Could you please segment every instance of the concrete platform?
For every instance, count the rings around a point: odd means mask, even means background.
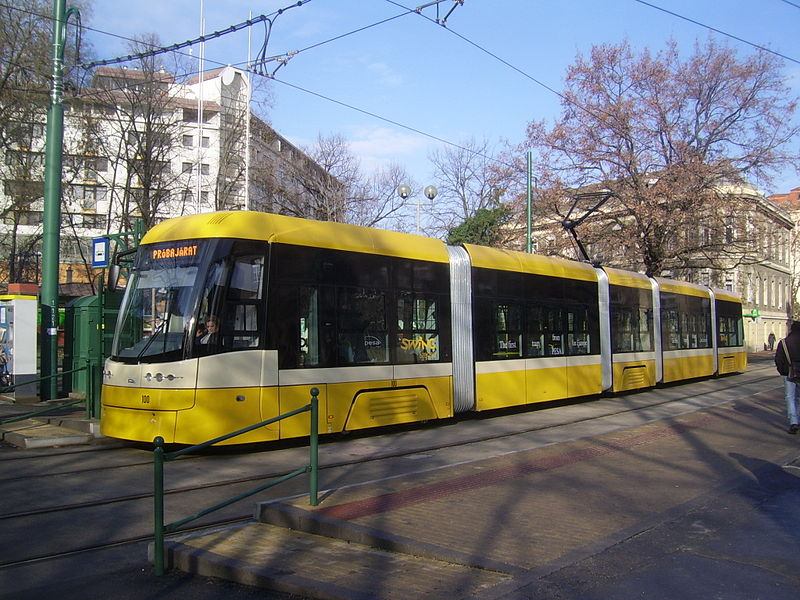
[[[86,418],[84,410],[68,407],[63,409],[56,408],[53,414],[46,413],[21,421],[0,425],[0,440],[22,449],[34,449],[88,444],[101,437],[99,430],[99,420]],[[0,404],[0,420],[47,408],[50,402],[22,406],[11,403]]]
[[[610,598],[609,594],[581,596],[581,591],[632,574],[622,567],[586,581],[579,565],[610,552],[646,543],[656,557],[661,551],[664,533],[681,521],[702,522],[693,515],[735,504],[739,510],[722,515],[718,519],[743,519],[755,529],[775,527],[775,519],[759,524],[761,498],[741,492],[754,484],[764,485],[766,472],[788,490],[787,501],[800,507],[800,469],[795,468],[800,451],[798,436],[785,435],[780,392],[772,391],[666,420],[592,437],[509,454],[328,491],[318,508],[309,506],[307,497],[284,503],[258,504],[254,523],[168,541],[167,563],[184,570],[315,598]],[[781,529],[777,534],[733,551],[739,567],[717,584],[723,589],[740,572],[739,594],[718,597],[749,598],[753,580],[771,587],[775,599],[785,590],[800,593],[796,570],[768,569],[782,560],[796,566],[800,539]],[[565,583],[549,597],[547,583],[574,568],[577,572],[574,592],[564,595]],[[638,564],[647,553],[638,548],[628,560],[640,570],[664,569],[663,557],[645,565]],[[634,597],[691,597],[688,586],[680,595],[660,595],[658,583],[652,589],[636,588]],[[690,561],[729,565],[730,554],[716,557],[693,556]],[[675,540],[676,554],[688,546],[686,538]],[[788,535],[790,543],[774,544],[775,536]],[[713,595],[713,582],[704,586]]]
[[[0,426],[0,439],[19,448],[28,449],[87,444],[93,439],[93,434],[78,431],[65,427],[51,424],[46,420],[28,419],[23,421]]]

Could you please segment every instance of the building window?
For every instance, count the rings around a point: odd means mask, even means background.
[[[83,222],[83,226],[86,228],[97,229],[102,229],[105,225],[105,215],[91,214],[82,214]]]
[[[193,170],[193,163],[189,162],[183,162],[182,165],[182,173],[185,174],[190,174]]]
[[[193,145],[193,135],[183,135],[182,138],[182,143],[184,147],[192,147]]]
[[[209,175],[210,173],[210,167],[208,163],[201,163],[201,174],[204,175]]]
[[[210,147],[209,146],[210,140],[208,136],[202,136],[201,141],[201,147],[206,148]]]

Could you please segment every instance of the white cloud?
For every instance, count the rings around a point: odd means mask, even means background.
[[[347,138],[352,151],[361,161],[362,166],[365,172],[369,172],[393,162],[405,167],[413,176],[418,165],[427,160],[428,147],[433,143],[429,138],[410,132],[405,132],[386,127],[361,127],[350,132]]]
[[[376,83],[389,87],[398,88],[404,85],[406,80],[401,74],[394,70],[388,65],[382,62],[371,62],[362,58],[362,64],[364,64],[369,72],[375,77]]]

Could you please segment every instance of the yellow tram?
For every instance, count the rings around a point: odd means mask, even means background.
[[[138,250],[121,307],[112,352],[104,367],[101,430],[107,436],[146,442],[159,435],[168,443],[194,444],[306,405],[311,386],[320,389],[319,432],[328,433],[450,417],[459,413],[649,387],[661,383],[746,369],[741,302],[728,292],[560,259],[470,245],[448,246],[439,240],[395,232],[253,212],[238,211],[201,214],[167,220],[147,232]],[[307,418],[297,416],[246,434],[237,443],[291,438],[308,434]]]

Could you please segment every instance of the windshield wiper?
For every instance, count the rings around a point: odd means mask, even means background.
[[[170,314],[171,313],[167,312],[166,318],[161,321],[156,328],[149,337],[147,341],[141,350],[138,354],[136,358],[137,360],[141,358],[159,334],[164,330],[169,319]],[[164,332],[165,349],[166,347],[166,332]]]

